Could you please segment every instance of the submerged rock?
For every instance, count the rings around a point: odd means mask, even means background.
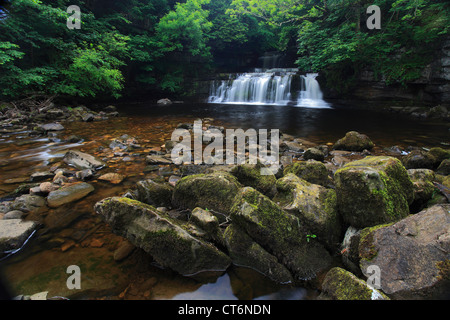
[[[370,156],[363,159],[351,162],[347,164],[342,168],[336,171],[335,176],[336,190],[339,209],[344,219],[344,221],[352,226],[359,228],[397,221],[405,217],[409,214],[409,206],[412,202],[414,197],[413,185],[408,175],[406,170],[398,159],[392,157],[382,156]]]
[[[232,222],[240,227],[257,243],[271,254],[275,256],[279,262],[288,268],[293,275],[295,279],[311,279],[331,264],[331,257],[325,248],[316,241],[308,241],[307,236],[309,232],[301,223],[297,217],[285,212],[274,202],[251,187],[246,187],[241,189],[237,195],[231,211]]]
[[[360,266],[363,273],[368,276],[367,268],[371,265],[377,265],[381,271],[381,290],[394,298],[406,299],[423,298],[442,298],[444,293],[448,293],[449,284],[450,234],[450,205],[436,205],[404,219],[392,225],[382,225],[362,230],[359,245]]]
[[[48,196],[47,199],[48,206],[53,208],[58,207],[63,205],[80,199],[85,197],[90,193],[94,191],[94,187],[87,183],[82,182],[64,187],[54,191],[51,191]]]
[[[63,160],[66,164],[71,165],[75,167],[80,170],[88,169],[97,170],[105,166],[105,163],[99,160],[93,156],[79,151],[73,150],[69,150],[65,155],[63,159]]]
[[[192,175],[182,178],[176,185],[173,194],[172,202],[175,206],[192,209],[199,207],[216,211],[224,214],[228,214],[231,208],[234,199],[241,185],[234,176],[226,172],[219,171],[209,174],[204,174]]]
[[[209,270],[222,271],[226,270],[231,262],[230,258],[211,244],[202,240],[196,238],[191,235],[184,229],[180,223],[170,218],[150,205],[144,204],[138,201],[125,198],[108,198],[98,202],[95,206],[95,211],[103,217],[107,223],[111,226],[114,233],[128,238],[129,241],[151,255],[158,263],[175,271],[183,275],[189,275]]]
[[[370,150],[375,146],[368,136],[355,131],[351,131],[346,133],[345,137],[340,139],[334,144],[333,149],[336,150],[340,150],[355,151],[360,152],[366,150],[364,149]]]

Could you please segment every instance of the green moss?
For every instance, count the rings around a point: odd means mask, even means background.
[[[441,280],[450,280],[450,259],[445,259],[447,260],[437,262],[436,265],[439,271],[438,279]]]

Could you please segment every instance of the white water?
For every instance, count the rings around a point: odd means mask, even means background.
[[[317,74],[309,74],[302,76],[302,88],[300,92],[297,92],[298,97],[297,101],[294,100],[291,82],[297,71],[296,69],[272,69],[264,72],[260,70],[256,70],[252,73],[248,73],[232,76],[228,80],[216,81],[212,81],[208,103],[233,104],[281,105],[292,105],[301,107],[318,108],[330,108],[329,104],[324,101],[323,97],[319,84],[316,79]]]

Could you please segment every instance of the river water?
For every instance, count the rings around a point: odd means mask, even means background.
[[[401,146],[419,146],[423,147],[448,146],[449,138],[448,124],[409,119],[391,114],[335,106],[329,109],[301,108],[293,106],[198,104],[177,104],[161,107],[149,103],[117,104],[121,116],[104,121],[84,123],[78,122],[62,123],[66,129],[51,140],[46,137],[31,137],[28,132],[5,133],[0,136],[0,198],[5,197],[35,172],[47,170],[53,166],[61,165],[60,160],[68,149],[76,149],[89,153],[107,161],[108,165],[100,173],[115,172],[127,177],[121,184],[115,185],[97,180],[89,181],[95,188],[95,192],[83,199],[69,205],[30,215],[26,219],[41,221],[41,227],[19,252],[0,262],[3,277],[14,295],[23,294],[29,295],[43,291],[49,291],[48,297],[60,296],[75,299],[314,299],[318,295],[314,287],[307,288],[278,285],[254,271],[244,268],[232,267],[224,273],[210,273],[192,277],[183,277],[156,265],[151,258],[140,250],[136,250],[125,260],[118,262],[113,259],[114,252],[124,240],[111,233],[110,229],[93,211],[94,204],[105,197],[121,195],[134,186],[137,181],[164,175],[163,171],[146,171],[145,156],[152,150],[159,150],[179,123],[192,123],[197,119],[211,118],[205,122],[230,128],[278,129],[283,132],[320,144],[333,143],[348,131],[355,130],[368,135],[378,147]],[[137,139],[141,147],[128,154],[116,156],[108,147],[111,141],[125,133]],[[69,265],[78,265],[81,270],[81,290],[69,290],[65,282],[69,276],[66,272]],[[78,143],[64,143],[64,138],[75,134],[84,139]],[[177,174],[177,169],[172,167],[173,173]]]

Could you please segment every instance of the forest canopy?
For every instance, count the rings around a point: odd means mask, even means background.
[[[441,42],[448,36],[450,23],[450,6],[447,0],[188,0],[181,1],[168,0],[12,0],[1,2],[0,21],[0,99],[15,99],[27,94],[37,93],[88,98],[116,98],[144,92],[170,93],[187,97],[195,93],[193,80],[218,72],[236,72],[253,66],[267,52],[294,52],[293,66],[304,72],[322,72],[330,85],[343,92],[350,89],[360,72],[369,70],[389,84],[404,84],[418,78],[422,70],[432,59]],[[377,5],[381,10],[381,29],[369,30],[366,26],[368,15],[366,10],[369,5]],[[66,23],[71,14],[66,11],[70,5],[77,5],[81,11],[81,29],[69,29]]]

